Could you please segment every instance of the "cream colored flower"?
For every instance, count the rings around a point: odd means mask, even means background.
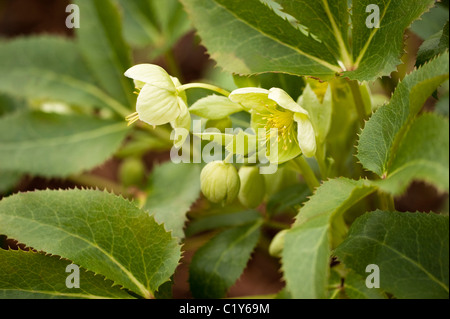
[[[132,78],[139,93],[136,106],[137,112],[127,117],[130,125],[138,120],[140,120],[153,126],[177,122],[181,116],[186,117],[187,110],[186,97],[185,92],[179,92],[178,89],[181,85],[178,79],[170,76],[164,69],[156,65],[148,64],[141,64],[133,67],[126,71],[125,76]]]

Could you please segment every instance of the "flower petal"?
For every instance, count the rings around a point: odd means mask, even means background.
[[[175,92],[176,88],[174,82],[166,71],[162,68],[156,65],[150,64],[139,64],[129,69],[125,72],[125,76],[134,79],[137,87],[140,83],[138,82],[143,82],[149,84],[151,84],[156,87],[170,91]]]
[[[308,116],[304,114],[300,113],[296,113],[294,116],[294,120],[297,122],[298,126],[297,130],[298,142],[303,154],[307,157],[313,157],[316,152],[316,141],[315,132],[312,124]]]
[[[146,84],[142,89],[138,97],[136,107],[140,120],[141,120],[151,125],[161,125],[169,123],[176,120],[181,114],[178,97],[173,92],[154,86],[150,84]]]
[[[280,106],[295,113],[302,113],[308,116],[308,112],[295,102],[284,90],[277,88],[273,88],[268,91],[270,92],[269,93],[268,98],[274,101]]]
[[[181,137],[178,140],[174,141],[174,146],[177,148],[181,148],[189,135],[189,133],[191,126],[191,117],[189,112],[187,106],[182,98],[178,96],[178,102],[180,107],[180,111],[181,111],[180,115],[176,120],[171,122],[171,125],[175,131],[176,135]]]
[[[230,94],[229,98],[232,102],[239,103],[247,109],[253,110],[257,110],[257,111],[265,109],[267,107],[275,107],[276,103],[268,98],[269,91],[264,89],[258,88],[241,88],[243,89],[238,89],[234,91]]]

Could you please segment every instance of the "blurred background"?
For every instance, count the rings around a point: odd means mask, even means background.
[[[197,81],[211,82],[230,90],[236,88],[232,75],[223,73],[215,65],[193,30],[181,5],[175,0],[153,0],[158,8],[158,1],[162,4],[157,17],[148,17],[149,28],[157,30],[151,34],[137,28],[131,16],[127,14],[127,3],[134,0],[116,0],[123,7],[124,31],[125,39],[132,48],[134,63],[153,63],[162,66],[172,75],[179,77],[182,83]],[[66,7],[71,1],[61,0],[0,0],[0,41],[26,36],[48,34],[71,38],[75,36],[74,31],[66,27],[65,23],[67,16]],[[403,58],[404,64],[398,67],[398,71],[372,85],[372,92],[388,97],[393,93],[397,81],[414,69],[418,50],[423,41],[429,38],[442,29],[449,18],[448,0],[441,2],[420,20],[414,23],[409,31],[405,34],[406,46]],[[271,294],[279,291],[283,286],[279,271],[279,261],[257,250],[242,277],[229,293],[229,297]],[[439,194],[434,188],[422,183],[414,183],[404,197],[396,199],[396,208],[401,211],[448,211],[448,194]],[[42,189],[72,188],[83,184],[76,180],[48,179],[29,176],[21,176],[7,187],[0,185],[0,198],[12,193]],[[190,298],[188,282],[188,264],[195,250],[211,237],[211,233],[204,236],[195,236],[186,240],[184,259],[175,276],[174,298]],[[119,155],[89,173],[99,177],[99,181],[120,182],[119,171],[123,161]],[[145,152],[142,157],[145,165],[145,175],[150,174],[154,165],[169,160],[169,149],[156,147]],[[425,111],[435,108],[436,100],[431,98],[425,105]],[[197,94],[189,98],[196,100],[201,93]],[[201,206],[201,201],[193,206],[195,211],[195,205]],[[13,246],[12,242],[2,244]]]

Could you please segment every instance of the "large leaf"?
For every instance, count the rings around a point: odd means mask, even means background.
[[[66,285],[66,279],[71,274],[66,272],[66,267],[72,263],[56,256],[52,256],[31,252],[7,250],[0,249],[0,299],[64,299],[68,298],[73,299],[131,299],[132,296],[117,286],[113,287],[113,282],[105,280],[102,276],[80,269],[79,274],[79,278],[80,288],[75,288],[69,289]]]
[[[322,0],[318,1],[296,0],[279,0],[283,11],[293,16],[299,24],[307,27],[309,32],[322,41],[332,52],[335,57],[344,55],[348,55],[348,38],[345,36],[348,32],[348,27],[349,15],[347,3],[344,1],[336,1]]]
[[[251,254],[259,240],[261,223],[257,222],[247,225],[225,231],[214,238],[196,252],[190,265],[190,275],[189,280],[192,293],[195,298],[224,298],[228,290],[236,281],[239,278],[247,264]]]
[[[332,247],[340,243],[346,231],[343,219],[343,213],[377,189],[368,182],[363,180],[357,181],[341,178],[326,182],[318,188],[315,195],[301,208],[294,226],[286,234],[282,256],[282,260],[284,275],[288,289],[294,298],[326,298],[329,268],[329,261]]]
[[[420,19],[415,21],[411,26],[411,30],[424,40],[425,40],[432,36],[441,30],[445,24],[449,19],[449,9],[448,0],[443,0],[445,1],[437,2],[437,5],[423,15]]]
[[[73,1],[80,7],[80,14],[82,17],[82,23],[81,27],[77,29],[77,44],[90,70],[102,88],[123,105],[134,105],[136,99],[133,95],[133,86],[131,80],[123,76],[124,72],[132,66],[130,51],[122,36],[122,32],[121,19],[117,7],[113,4],[111,0],[77,0]]]
[[[183,8],[178,0],[135,0],[131,1],[127,0],[117,0],[123,9],[124,19],[124,35],[127,41],[135,46],[142,47],[150,46],[152,49],[151,56],[156,57],[164,53],[172,47],[190,28],[190,23]]]
[[[400,145],[404,144],[405,137],[427,98],[435,91],[437,87],[448,79],[449,56],[447,52],[407,76],[398,86],[389,104],[379,109],[368,122],[364,130],[361,135],[358,148],[358,157],[365,168],[374,172],[380,176],[386,178],[391,174],[393,167],[394,159],[399,149]],[[438,148],[443,147],[446,145],[438,145],[428,141],[433,144]],[[440,142],[445,142],[445,137],[440,137]],[[414,147],[410,144],[409,148]],[[440,152],[439,149],[435,152]]]
[[[172,231],[173,236],[179,238],[184,238],[184,233],[183,229],[186,221],[186,214],[192,205],[198,198],[200,194],[200,166],[193,164],[176,164],[169,162],[160,166],[154,168],[150,181],[149,195],[144,207],[158,222],[163,223],[165,227],[168,231]]]
[[[403,51],[404,31],[417,19],[425,12],[435,4],[435,0],[358,0],[352,2],[352,17],[353,31],[352,35],[353,51],[354,71],[346,72],[345,75],[352,79],[356,79],[360,81],[372,80],[378,77],[385,76],[396,70],[397,66],[402,63],[401,58]],[[369,15],[365,9],[370,5],[377,5],[380,10],[380,28],[367,28],[366,21]]]
[[[101,120],[86,116],[78,115],[61,115],[38,112],[27,112],[14,114],[0,119],[0,170],[13,171],[32,174],[47,177],[65,177],[94,167],[101,164],[111,156],[120,146],[128,130],[125,123],[106,120]]]
[[[119,112],[127,112],[121,104],[114,100],[97,87],[82,59],[76,44],[72,41],[56,37],[41,36],[29,38],[20,38],[12,41],[0,42],[0,74],[4,75],[0,79],[0,91],[14,96],[32,99],[38,99],[60,101],[84,107],[91,106],[111,107]]]
[[[353,269],[362,276],[367,277],[366,267],[371,264],[378,265],[380,272],[380,287],[398,298],[449,298],[449,217],[432,214],[387,212],[378,211],[376,212],[368,213],[357,220],[351,227],[348,238],[336,249],[335,253],[346,266]]]
[[[348,1],[329,1],[283,0],[277,1],[284,7],[279,9],[270,1],[250,0],[246,1],[232,0],[181,0],[185,6],[204,43],[210,52],[211,56],[225,70],[240,74],[252,74],[266,72],[281,72],[293,74],[326,78],[342,72],[348,77],[362,81],[375,79],[381,76],[390,74],[400,64],[403,46],[403,35],[406,28],[434,4],[434,0],[353,0],[351,10],[351,27],[349,24]],[[380,28],[368,28],[366,21],[370,14],[365,10],[370,4],[379,6],[380,12]]]
[[[86,269],[103,275],[108,279],[145,297],[152,297],[159,286],[170,279],[180,259],[180,248],[175,239],[160,225],[144,211],[122,198],[104,192],[85,190],[71,190],[67,191],[42,191],[15,195],[0,201],[0,233],[36,249],[71,260],[78,265]]]
[[[345,294],[351,299],[384,299],[386,298],[381,289],[377,288],[369,288],[366,286],[365,277],[362,277],[354,272],[355,271],[350,271],[345,278],[344,284]]]
[[[395,157],[392,162],[387,179],[378,182],[378,185],[383,189],[395,195],[399,195],[405,192],[412,180],[422,180],[434,185],[440,190],[445,192],[449,190],[449,125],[448,120],[434,114],[427,114],[417,119],[411,126],[398,149]]]
[[[332,53],[325,44],[317,41],[301,32],[289,22],[280,17],[270,8],[258,0],[239,1],[235,0],[181,0],[212,57],[221,67],[230,72],[241,74],[249,74],[276,71],[302,75],[331,76],[340,70]]]

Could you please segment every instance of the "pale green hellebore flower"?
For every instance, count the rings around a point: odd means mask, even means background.
[[[288,161],[296,157],[302,153],[307,157],[313,157],[316,152],[316,141],[314,129],[309,117],[308,112],[299,105],[284,91],[278,88],[273,88],[269,90],[258,88],[244,88],[233,91],[229,97],[231,101],[239,103],[252,113],[252,127],[256,132],[259,129],[265,129],[265,135],[261,137],[268,143],[271,144],[271,129],[278,129],[278,152],[277,159],[268,158],[273,162],[282,163]]]
[[[125,76],[133,79],[139,94],[136,105],[136,113],[129,115],[127,119],[130,125],[139,120],[153,126],[162,125],[170,123],[175,130],[181,129],[190,130],[191,118],[188,109],[186,95],[184,91],[177,90],[181,85],[180,81],[176,78],[171,76],[162,68],[156,65],[150,64],[141,64],[133,67],[125,72]],[[175,141],[175,146],[179,147],[183,144],[187,134],[181,140]]]

